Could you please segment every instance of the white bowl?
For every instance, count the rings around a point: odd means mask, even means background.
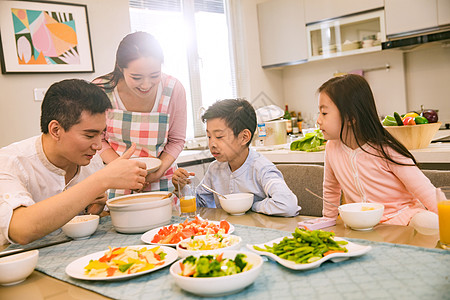
[[[242,215],[246,213],[252,206],[254,198],[254,195],[251,193],[234,193],[236,194],[231,194],[223,195],[227,198],[225,199],[219,196],[220,205],[225,211],[232,215]]]
[[[223,254],[223,258],[235,258],[236,254],[241,253],[245,254],[247,256],[247,260],[253,267],[249,270],[238,274],[219,277],[187,277],[179,275],[181,272],[180,263],[183,259],[176,261],[170,268],[170,273],[179,287],[191,293],[202,296],[223,296],[238,292],[251,284],[255,281],[261,270],[263,262],[262,258],[257,254],[250,252],[244,252],[233,250],[227,250],[222,252]],[[195,255],[200,256],[201,254]]]
[[[160,168],[161,164],[162,163],[160,159],[152,157],[135,157],[137,158],[132,158],[133,160],[137,160],[145,163],[146,165],[147,173],[151,173],[156,171]]]
[[[154,228],[169,224],[172,216],[172,201],[173,197],[172,193],[163,191],[151,192],[127,195],[109,199],[106,203],[110,211],[111,219],[113,225],[118,232],[125,233],[142,233]]]
[[[39,255],[39,250],[32,250],[25,252],[0,258],[0,285],[8,286],[16,284],[21,282],[25,280],[33,271],[37,263]]]
[[[99,222],[99,215],[79,215],[81,216],[76,216],[62,227],[63,232],[68,236],[76,240],[80,240],[89,238],[96,230],[98,226]]]
[[[374,226],[378,224],[381,219],[383,215],[384,210],[384,206],[379,203],[350,203],[339,206],[339,213],[342,219],[347,226],[355,230],[371,230]]]
[[[183,249],[180,244],[188,243],[191,239],[192,238],[188,238],[183,240],[178,243],[176,247],[177,251],[179,257],[183,258],[201,253],[205,255],[210,254],[219,254],[226,250],[238,250],[240,247],[242,240],[242,238],[238,236],[234,235],[225,235],[221,236],[225,239],[227,238],[231,238],[236,240],[234,243],[229,246],[216,249],[208,250],[191,250]],[[204,240],[208,237],[210,239],[217,239],[219,238],[214,238],[214,235],[210,235],[194,236],[195,241],[196,240]]]

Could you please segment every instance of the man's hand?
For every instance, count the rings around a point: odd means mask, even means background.
[[[145,183],[145,178],[147,174],[146,168],[146,164],[137,160],[131,160],[129,159],[135,151],[136,145],[132,143],[132,146],[120,157],[116,159],[111,162],[103,169],[99,171],[105,182],[107,189],[125,189],[138,190],[142,189]]]

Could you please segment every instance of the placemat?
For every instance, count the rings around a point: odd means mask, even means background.
[[[271,260],[265,262],[261,273],[255,283],[238,293],[214,299],[336,299],[450,299],[450,252],[438,249],[432,249],[354,239],[347,239],[357,243],[372,246],[372,251],[362,256],[337,263],[325,262],[317,269],[302,271],[294,271],[286,268]],[[71,278],[65,272],[66,266],[75,259],[99,251],[106,250],[108,246],[123,246],[143,244],[140,240],[141,234],[119,234],[113,228],[109,217],[103,217],[95,234],[90,239],[72,242],[41,249],[37,270],[56,278],[115,299],[196,299],[201,298],[180,289],[174,282],[169,273],[169,267],[147,274],[127,280],[119,281],[84,281]],[[234,234],[243,238],[243,245],[261,243],[283,236],[290,235],[290,232],[264,228],[236,225]],[[184,219],[173,217],[171,223],[178,223]]]

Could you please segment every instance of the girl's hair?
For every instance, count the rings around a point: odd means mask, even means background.
[[[123,38],[118,47],[116,54],[116,60],[114,69],[112,72],[100,77],[100,79],[106,79],[106,82],[98,84],[103,88],[107,90],[111,90],[115,88],[121,78],[123,78],[123,74],[122,70],[127,67],[130,62],[143,57],[152,57],[158,60],[162,63],[164,62],[164,57],[162,49],[159,43],[154,36],[148,33],[139,31],[129,34]]]
[[[415,158],[406,148],[384,129],[379,119],[373,95],[369,85],[365,79],[361,76],[353,74],[346,75],[332,78],[320,86],[318,90],[319,93],[323,92],[327,94],[338,108],[341,116],[341,125],[340,138],[343,143],[343,132],[345,122],[350,121],[350,126],[356,140],[357,145],[366,152],[361,146],[366,143],[378,152],[380,157],[399,165],[410,165],[395,161],[385,149],[386,145],[402,155],[411,159],[417,165]]]

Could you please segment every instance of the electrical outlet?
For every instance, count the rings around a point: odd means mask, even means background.
[[[45,88],[35,88],[34,91],[34,100],[37,101],[41,101],[43,100],[47,89]]]

